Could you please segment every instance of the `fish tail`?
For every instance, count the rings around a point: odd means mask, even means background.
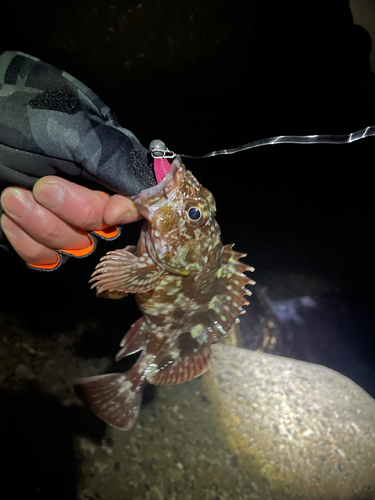
[[[107,423],[122,430],[128,430],[132,428],[138,416],[140,407],[143,390],[145,383],[141,374],[136,364],[132,369],[125,373],[116,373],[96,376],[80,379],[75,385],[75,391],[78,398],[86,405],[101,419]]]

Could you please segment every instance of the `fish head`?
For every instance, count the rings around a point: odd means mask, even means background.
[[[220,246],[220,230],[215,218],[216,210],[215,200],[211,192],[200,184],[190,171],[186,170],[179,157],[173,160],[170,170],[163,180],[155,186],[144,190],[138,195],[132,198],[136,207],[149,223],[145,244],[150,255],[155,262],[163,268],[175,274],[186,275],[193,271],[201,271],[207,263],[209,255]]]

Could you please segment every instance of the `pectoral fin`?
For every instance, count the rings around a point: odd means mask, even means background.
[[[111,298],[120,298],[128,293],[136,293],[145,292],[155,287],[166,272],[154,263],[151,259],[148,254],[144,254],[139,257],[127,249],[135,247],[128,247],[126,248],[108,252],[100,261],[89,282],[92,283],[91,289],[97,287],[97,294]]]

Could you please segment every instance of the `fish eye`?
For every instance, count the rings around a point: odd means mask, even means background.
[[[206,220],[205,212],[204,211],[202,207],[196,202],[189,202],[185,208],[188,218],[188,220],[192,226],[197,227],[202,225]]]
[[[191,207],[188,212],[188,214],[189,218],[195,221],[199,220],[201,217],[201,211],[196,207]]]

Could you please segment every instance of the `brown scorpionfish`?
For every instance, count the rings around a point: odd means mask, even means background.
[[[210,366],[210,346],[226,333],[244,312],[243,306],[248,304],[244,296],[251,294],[244,285],[256,283],[243,274],[254,269],[238,261],[246,255],[231,250],[233,245],[222,246],[219,226],[215,219],[216,207],[213,195],[197,181],[177,157],[163,180],[155,186],[144,190],[132,199],[138,210],[145,218],[137,246],[128,246],[124,249],[109,252],[102,258],[90,280],[100,296],[111,298],[121,298],[132,292],[143,316],[134,323],[123,339],[116,360],[139,351],[143,351],[134,366],[127,373],[114,373],[81,379],[76,386],[77,395],[87,404],[96,415],[111,425],[124,430],[132,428],[138,415],[144,386],[147,382],[157,385],[178,384],[192,379],[204,373]]]

